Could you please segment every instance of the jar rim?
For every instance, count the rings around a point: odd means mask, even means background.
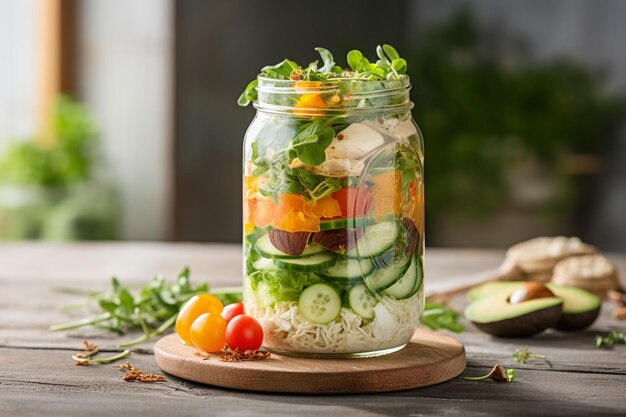
[[[262,75],[257,76],[258,84],[256,90],[262,90],[266,92],[273,92],[274,89],[277,92],[300,91],[304,90],[313,92],[317,91],[324,92],[338,88],[340,86],[353,84],[354,85],[360,84],[365,85],[379,85],[382,87],[378,90],[367,90],[368,93],[373,93],[378,91],[401,90],[411,86],[409,76],[405,74],[400,74],[398,78],[379,80],[375,80],[345,77],[341,78],[333,78],[325,80],[317,81],[282,79],[273,78]]]
[[[256,87],[258,98],[253,104],[257,110],[274,113],[296,113],[303,116],[313,116],[323,114],[394,112],[402,112],[411,110],[413,106],[409,96],[411,87],[409,75],[401,74],[399,78],[380,80],[374,80],[347,78],[336,78],[320,81],[302,81],[298,80],[269,78],[261,75],[257,77],[259,83]],[[329,97],[336,96],[338,105],[306,105],[296,104],[296,97],[309,96],[314,95]],[[357,105],[353,103],[363,103],[367,101],[377,101],[381,104],[373,105]],[[276,97],[291,99],[294,103],[276,102]],[[353,105],[345,105],[349,100]]]

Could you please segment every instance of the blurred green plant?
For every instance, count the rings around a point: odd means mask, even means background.
[[[15,185],[34,185],[48,187],[60,187],[84,181],[90,178],[95,156],[94,152],[97,135],[95,126],[87,110],[80,104],[65,96],[57,98],[53,123],[55,135],[51,145],[46,146],[34,140],[26,141],[13,141],[9,143],[0,160],[0,183]]]
[[[562,159],[565,153],[598,153],[606,149],[617,123],[624,118],[624,102],[619,98],[609,98],[603,91],[602,77],[575,64],[563,61],[531,63],[524,59],[523,51],[511,44],[507,50],[494,48],[493,38],[481,37],[470,10],[462,10],[448,21],[428,33],[414,52],[409,63],[409,74],[413,83],[414,116],[424,134],[427,151],[426,173],[428,184],[426,202],[430,220],[442,212],[477,216],[491,214],[505,203],[511,191],[506,172],[519,155],[530,156],[547,167],[560,183],[561,206],[575,203],[575,196],[567,193],[573,190],[572,179],[564,169]]]
[[[118,197],[114,187],[94,175],[97,159],[97,129],[86,108],[68,97],[60,96],[56,102],[53,123],[53,136],[49,142],[34,140],[16,140],[9,142],[0,157],[0,240],[13,240],[32,239],[59,240],[112,239],[117,238]]]

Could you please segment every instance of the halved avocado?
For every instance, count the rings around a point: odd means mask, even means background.
[[[554,297],[537,298],[513,304],[509,302],[510,288],[500,288],[487,295],[482,297],[468,305],[465,311],[465,317],[481,330],[494,335],[504,337],[526,337],[542,332],[548,328],[557,326],[560,320],[563,302],[560,298]]]
[[[601,309],[602,301],[598,296],[586,290],[577,287],[552,284],[545,285],[558,297],[563,300],[563,307],[561,319],[556,329],[567,331],[583,329],[591,325],[598,317]]]
[[[551,284],[546,284],[546,287],[552,291],[555,296],[563,300],[561,319],[554,327],[560,330],[579,330],[589,326],[596,320],[600,312],[601,306],[601,299],[588,291],[576,287]],[[509,282],[491,282],[473,288],[467,293],[468,298],[471,302],[494,295],[495,293],[504,292],[509,295],[517,289],[527,284],[527,281],[511,281]]]
[[[520,286],[526,283],[525,281],[495,281],[489,282],[473,287],[467,293],[467,297],[470,302],[475,301],[488,295],[492,294],[497,290],[506,290],[512,292]]]

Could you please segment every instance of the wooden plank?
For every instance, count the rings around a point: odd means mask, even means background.
[[[167,277],[174,277],[185,265],[192,269],[192,279],[225,282],[234,285],[241,282],[242,258],[240,245],[177,243],[84,243],[57,244],[45,243],[27,243],[9,244],[0,244],[0,282],[27,282],[52,285],[71,285],[86,288],[106,285],[112,276],[117,276],[122,279],[141,282],[157,274],[162,274]]]
[[[75,287],[92,290],[101,290],[108,287],[110,276],[117,272],[119,277],[129,283],[142,283],[153,273],[163,271],[170,277],[177,273],[181,265],[192,265],[192,279],[201,280],[208,279],[213,286],[237,285],[240,274],[240,247],[236,245],[156,244],[108,244],[46,245],[4,245],[0,251],[0,285],[3,295],[0,301],[0,346],[44,347],[73,349],[79,346],[82,339],[88,338],[110,348],[121,338],[92,328],[87,328],[64,333],[48,333],[47,328],[51,325],[82,318],[85,314],[82,310],[69,315],[58,312],[56,307],[78,300],[78,296],[63,294],[54,291],[54,286]],[[610,308],[605,308],[601,319],[592,329],[581,333],[549,333],[530,339],[496,339],[476,331],[470,324],[466,324],[467,331],[459,336],[466,345],[472,359],[496,360],[511,365],[511,354],[517,348],[529,343],[532,350],[549,355],[555,368],[563,370],[622,372],[624,367],[615,365],[625,362],[622,349],[597,351],[593,346],[594,335],[624,325],[610,318]],[[497,263],[499,252],[435,250],[429,249],[427,256],[427,274],[433,281],[444,280],[456,271],[450,264],[468,264],[469,272],[482,269],[486,262]],[[460,297],[456,307],[462,309],[465,302]],[[535,362],[531,365],[541,368],[548,365]],[[147,343],[140,348],[151,349],[153,344]],[[459,262],[448,262],[452,258]]]
[[[266,415],[279,416],[308,416],[385,415],[431,415],[444,413],[453,416],[482,415],[539,415],[574,416],[623,415],[626,411],[626,385],[623,375],[573,374],[568,372],[531,370],[518,371],[517,382],[506,384],[467,381],[459,377],[448,383],[421,389],[384,394],[329,396],[278,395],[246,393],[210,387],[168,376],[165,383],[152,384],[130,383],[121,380],[122,372],[111,365],[81,367],[72,365],[69,352],[15,349],[0,349],[0,412],[4,415],[39,416],[43,411],[70,416],[127,415],[131,413],[137,416],[172,415],[204,416],[209,415],[236,416]],[[159,372],[151,355],[134,355],[128,361],[145,372]],[[463,375],[477,375],[487,371],[486,367],[469,366]]]
[[[132,283],[142,283],[155,272],[163,272],[172,277],[186,263],[193,268],[192,278],[207,279],[214,285],[233,285],[239,282],[241,275],[241,258],[239,245],[153,244],[104,244],[83,245],[17,244],[0,245],[0,341],[0,415],[40,416],[43,411],[70,416],[126,414],[145,415],[204,415],[208,412],[228,416],[271,415],[282,416],[355,415],[430,415],[444,412],[449,415],[626,415],[626,349],[620,346],[612,350],[596,350],[593,346],[593,335],[614,328],[624,328],[623,324],[612,320],[607,308],[593,329],[577,333],[547,333],[531,339],[496,339],[477,331],[468,324],[467,331],[457,336],[465,343],[468,354],[468,367],[464,375],[477,375],[485,372],[496,362],[516,368],[519,382],[504,384],[470,382],[457,378],[448,383],[413,391],[355,396],[288,396],[242,393],[205,386],[169,376],[167,383],[152,385],[122,382],[119,370],[110,365],[83,367],[73,366],[69,355],[80,348],[83,337],[94,338],[102,347],[110,350],[119,339],[94,329],[58,334],[47,333],[48,325],[73,318],[55,311],[57,306],[75,300],[75,296],[56,293],[53,288],[58,285],[91,289],[106,289],[111,275],[116,274]],[[501,251],[429,250],[427,254],[427,277],[429,286],[496,266],[501,259]],[[528,343],[534,352],[548,355],[552,368],[540,361],[524,365],[514,364],[511,356],[514,350]],[[151,350],[152,344],[145,344],[146,354],[136,352],[129,360],[144,371],[158,372]],[[625,267],[626,257],[616,256],[621,269]],[[455,300],[457,307],[463,307],[462,297]]]

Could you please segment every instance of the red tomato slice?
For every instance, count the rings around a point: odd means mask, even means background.
[[[362,217],[367,214],[373,203],[373,198],[370,190],[366,187],[346,187],[332,194],[332,198],[338,202],[342,215],[339,217],[344,218],[351,218]]]

